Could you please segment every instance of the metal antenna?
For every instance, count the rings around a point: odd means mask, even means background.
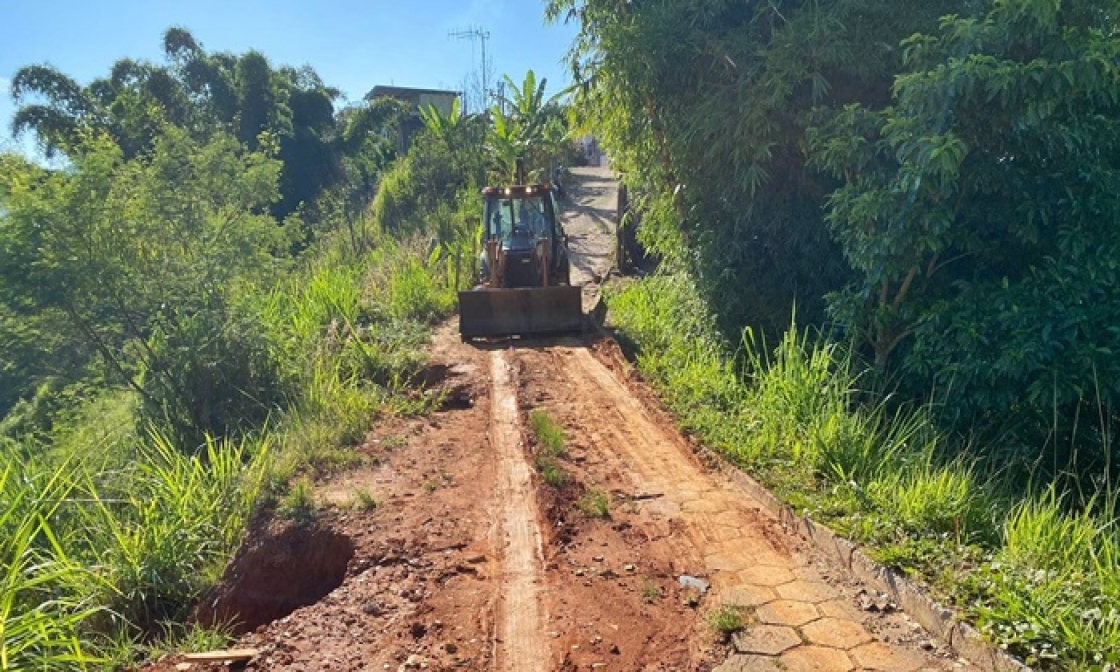
[[[449,32],[448,36],[457,39],[468,39],[472,41],[478,40],[481,44],[481,68],[482,90],[482,110],[486,109],[487,101],[489,94],[487,71],[487,63],[486,54],[487,42],[490,38],[490,32],[481,27],[475,27],[473,26],[463,30]]]

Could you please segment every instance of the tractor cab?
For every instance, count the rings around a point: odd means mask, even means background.
[[[569,263],[565,238],[557,213],[550,185],[526,185],[497,188],[492,186],[483,190],[483,218],[484,224],[481,259],[481,283],[488,286],[511,288],[552,286],[558,284],[569,284]],[[501,278],[495,277],[496,272],[503,273]]]

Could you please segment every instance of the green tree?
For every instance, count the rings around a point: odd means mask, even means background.
[[[845,182],[829,199],[829,224],[862,279],[834,300],[835,313],[865,335],[882,367],[900,351],[902,366],[920,386],[953,391],[950,413],[961,420],[1023,413],[1046,425],[1056,412],[1073,423],[1082,404],[1102,404],[1108,417],[1120,396],[1120,294],[1116,291],[1120,262],[1120,45],[1115,4],[1093,0],[996,0],[975,18],[948,16],[934,35],[916,35],[905,42],[906,70],[895,82],[894,104],[881,112],[854,106],[828,120],[813,141],[816,161]]]
[[[433,233],[450,226],[450,219],[461,218],[459,211],[464,202],[476,203],[479,189],[484,185],[486,164],[481,149],[489,132],[487,116],[476,115],[453,120],[433,109],[424,110],[425,129],[414,138],[407,154],[385,175],[371,207],[371,216],[383,230],[399,235],[418,232]]]
[[[140,394],[151,418],[168,422],[183,436],[197,441],[203,433],[227,434],[242,421],[265,416],[281,390],[251,329],[239,320],[234,304],[239,283],[265,278],[281,265],[291,240],[292,226],[280,227],[263,211],[276,197],[280,163],[260,153],[243,151],[236,139],[221,135],[202,145],[174,127],[167,127],[146,156],[128,159],[109,137],[89,137],[73,155],[71,169],[51,172],[26,162],[7,162],[0,176],[6,196],[6,213],[0,221],[0,248],[6,252],[0,271],[3,303],[34,315],[58,315],[69,340],[98,356],[116,380]]]
[[[794,302],[803,319],[822,320],[825,294],[845,284],[851,273],[823,221],[821,209],[835,182],[806,167],[805,135],[811,109],[861,102],[876,107],[888,101],[891,81],[902,58],[897,42],[919,29],[935,27],[937,16],[965,3],[952,1],[898,3],[894,0],[830,0],[823,2],[747,0],[722,0],[619,3],[613,0],[552,0],[547,7],[550,18],[579,20],[581,28],[570,57],[583,124],[600,135],[616,166],[625,174],[633,192],[646,194],[642,236],[656,254],[695,273],[729,333],[748,322],[774,330],[787,327]]]
[[[240,55],[207,52],[185,28],[170,28],[163,36],[164,64],[121,59],[114,64],[108,76],[84,86],[50,66],[34,65],[21,68],[13,78],[12,95],[19,107],[12,123],[14,133],[33,133],[48,154],[61,153],[70,158],[85,147],[83,139],[87,133],[102,133],[113,139],[127,160],[149,151],[168,125],[184,130],[197,141],[204,142],[217,134],[231,134],[252,151],[275,143],[282,166],[279,198],[269,208],[281,220],[334,186],[347,183],[353,163],[382,165],[381,127],[361,126],[369,142],[358,141],[348,118],[334,114],[339,90],[326,86],[311,68],[274,67],[262,53],[253,50]],[[391,114],[379,117],[386,126],[397,120]]]

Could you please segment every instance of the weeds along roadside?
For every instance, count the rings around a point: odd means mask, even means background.
[[[438,400],[412,390],[414,378],[424,364],[422,351],[432,324],[454,310],[454,290],[426,260],[426,248],[421,242],[401,243],[386,238],[358,262],[346,263],[330,253],[314,263],[303,277],[296,277],[269,295],[261,309],[262,320],[287,367],[285,375],[298,383],[298,394],[276,425],[283,448],[280,463],[281,481],[302,468],[319,474],[353,462],[355,454],[346,448],[360,441],[380,410],[408,414],[425,412]]]
[[[94,395],[43,441],[0,439],[0,539],[0,669],[110,669],[135,662],[149,646],[159,651],[176,645],[159,639],[221,641],[221,632],[208,637],[175,625],[198,596],[218,578],[226,560],[238,546],[248,520],[260,504],[279,500],[295,476],[319,474],[357,461],[352,450],[379,413],[423,413],[439,400],[411,389],[415,375],[423,365],[421,350],[431,324],[452,310],[455,295],[446,265],[432,259],[426,241],[402,242],[383,236],[368,254],[354,255],[342,244],[326,246],[301,269],[272,289],[244,287],[241,308],[257,322],[284,382],[286,406],[273,409],[268,422],[234,440],[211,440],[194,449],[181,446],[157,428],[138,424],[139,402],[132,393],[115,390]]]
[[[638,369],[649,379],[683,428],[755,476],[793,507],[860,543],[872,557],[923,582],[977,623],[986,636],[1041,669],[1109,669],[1120,664],[1120,535],[1116,528],[1116,493],[1104,492],[1083,510],[1072,509],[1055,487],[1027,489],[979,458],[958,452],[935,429],[924,408],[895,411],[860,390],[862,367],[843,347],[794,326],[772,349],[748,332],[737,347],[720,338],[709,313],[687,276],[656,275],[607,292],[611,320],[622,338],[635,347]]]

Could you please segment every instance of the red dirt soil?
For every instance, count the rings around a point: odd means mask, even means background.
[[[430,381],[452,390],[455,403],[425,419],[389,419],[376,426],[358,449],[371,465],[316,482],[317,514],[311,524],[264,519],[227,569],[225,581],[197,612],[200,620],[238,619],[246,631],[234,645],[260,651],[242,670],[502,670],[736,671],[741,670],[949,670],[969,667],[949,658],[899,614],[873,614],[857,608],[859,588],[812,554],[727,478],[700,460],[646,387],[634,377],[613,343],[568,339],[461,344],[453,322],[438,329],[431,348]],[[527,419],[533,408],[546,411],[565,430],[565,453],[556,460],[568,477],[559,487],[544,483],[534,466],[539,449]],[[604,203],[610,199],[610,182],[601,170],[587,175],[589,215],[565,217],[575,255],[602,236]],[[736,609],[746,629],[726,641],[709,623],[710,614]],[[224,669],[219,663],[187,663],[172,655],[144,669],[156,671]],[[595,492],[606,496],[607,516],[593,517],[579,504]],[[573,259],[587,274],[606,274],[598,256]],[[680,584],[685,575],[711,586],[705,593]],[[580,188],[574,189],[574,207],[580,208]]]

